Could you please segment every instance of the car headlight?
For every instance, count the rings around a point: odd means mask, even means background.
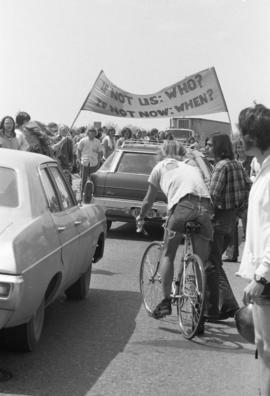
[[[0,298],[7,298],[9,296],[11,288],[11,284],[10,283],[0,282]]]

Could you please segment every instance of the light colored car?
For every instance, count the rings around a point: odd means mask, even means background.
[[[48,157],[38,154],[0,148],[0,216],[1,220],[0,231],[0,316],[1,342],[16,350],[31,351],[37,344],[41,336],[44,320],[44,311],[46,306],[64,292],[69,299],[84,299],[88,296],[91,275],[92,263],[97,261],[103,256],[104,244],[106,236],[106,218],[102,208],[93,203],[78,205],[73,192],[55,161]]]

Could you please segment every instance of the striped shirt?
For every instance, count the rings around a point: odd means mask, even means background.
[[[210,186],[210,191],[211,197],[213,201],[214,207],[220,209],[234,209],[242,207],[243,205],[247,205],[248,200],[248,196],[251,184],[251,182],[241,163],[239,161],[235,160],[224,159],[219,161],[216,165],[213,172],[211,179]]]

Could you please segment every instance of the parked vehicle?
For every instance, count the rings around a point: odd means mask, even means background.
[[[115,150],[96,173],[92,174],[92,179],[94,186],[94,202],[102,206],[105,211],[108,223],[109,229],[112,221],[135,222],[135,218],[139,211],[148,187],[148,178],[150,173],[157,161],[157,155],[160,149],[160,144],[157,143],[126,141],[122,147]],[[148,222],[163,222],[162,218],[167,214],[167,207],[166,198],[162,192],[160,191],[154,204],[151,210],[148,214]]]
[[[198,141],[204,144],[206,138],[211,135],[215,133],[224,133],[230,135],[231,133],[231,124],[228,122],[199,118],[174,117],[170,119],[170,128],[165,131],[170,132],[174,135],[174,137],[185,143],[192,137],[193,137]]]
[[[161,145],[160,143],[126,141],[122,147],[114,151],[97,172],[92,175],[94,202],[102,206],[106,213],[108,228],[110,228],[112,221],[135,222],[135,218],[139,213],[142,203],[148,188],[148,178],[153,168],[158,160],[158,155]],[[165,195],[159,190],[156,201],[148,213],[147,222],[157,222],[161,224],[167,214],[167,201]],[[203,154],[195,150],[191,150],[188,155],[201,170],[207,184],[210,179],[212,167],[203,155]]]
[[[102,259],[106,234],[106,219],[103,209],[93,203],[78,205],[72,189],[55,160],[39,154],[5,149],[0,149],[0,212],[1,218],[0,239],[0,316],[1,342],[16,350],[33,351],[39,340],[43,329],[45,307],[64,292],[69,299],[83,299],[87,297],[90,283],[92,263]]]

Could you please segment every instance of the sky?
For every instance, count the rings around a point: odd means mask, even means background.
[[[111,124],[121,127],[132,124],[148,129],[155,127],[163,129],[169,126],[169,118],[147,120],[113,117],[87,111],[79,111],[101,70],[116,86],[134,94],[152,94],[190,75],[211,67],[215,68],[227,104],[233,131],[236,127],[239,112],[245,107],[253,105],[254,101],[270,106],[270,51],[269,47],[270,29],[270,0],[0,0],[0,49],[1,53],[0,70],[0,119],[6,115],[15,116],[18,111],[27,111],[33,119],[46,123],[53,122],[71,125],[78,115],[75,127],[99,121],[106,125]],[[228,115],[223,113],[203,117],[228,121]]]

